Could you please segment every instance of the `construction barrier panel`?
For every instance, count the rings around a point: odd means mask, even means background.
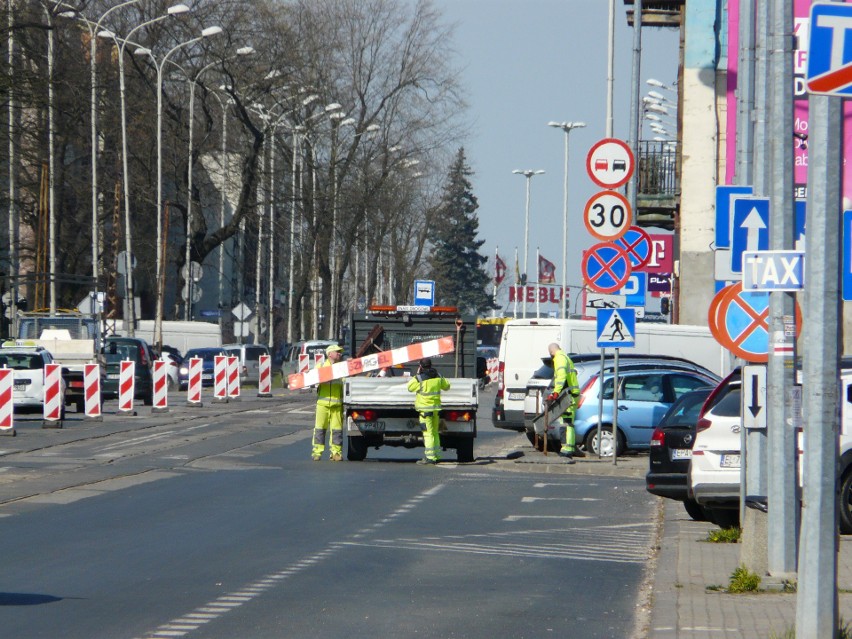
[[[134,407],[135,385],[135,362],[128,360],[120,361],[119,388],[119,404],[118,408],[120,414],[126,414],[135,415]]]
[[[228,356],[222,355],[216,355],[214,359],[214,402],[226,403],[228,399]]]
[[[335,363],[331,367],[316,368],[304,374],[293,374],[288,377],[288,387],[295,390],[316,385],[321,383],[383,368],[418,360],[427,357],[431,357],[454,352],[454,342],[452,337],[445,337],[411,345],[395,349]]]
[[[228,356],[227,359],[228,396],[230,401],[239,401],[240,397],[240,389],[239,358],[236,356]]]
[[[325,360],[325,354],[321,352],[314,354],[314,368],[318,368],[321,367]]]
[[[85,420],[102,421],[102,413],[100,364],[84,364],[84,400]]]
[[[271,357],[267,355],[259,355],[259,370],[258,393],[258,397],[263,398],[267,398],[272,397],[271,388]]]
[[[0,370],[0,435],[16,436],[16,432],[14,428],[14,404],[13,395],[14,377],[13,370],[5,367]]]
[[[201,399],[202,387],[202,376],[203,360],[200,358],[190,358],[188,369],[187,402],[187,406],[203,406]]]
[[[62,428],[62,410],[64,402],[64,397],[62,391],[62,385],[61,366],[58,364],[46,364],[44,368],[43,403],[43,417],[42,428]]]
[[[168,401],[168,370],[169,362],[164,359],[158,359],[153,362],[153,379],[152,412],[169,412]]]
[[[310,369],[310,354],[298,354],[298,373],[307,373]]]

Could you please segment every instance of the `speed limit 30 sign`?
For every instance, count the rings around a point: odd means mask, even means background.
[[[613,241],[622,237],[631,225],[632,219],[632,209],[627,199],[620,193],[610,190],[606,190],[596,194],[589,199],[584,209],[584,221],[587,231],[596,238],[603,241]]]

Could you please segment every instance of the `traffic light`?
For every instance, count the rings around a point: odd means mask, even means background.
[[[664,315],[668,315],[670,311],[670,297],[661,297],[661,313]]]

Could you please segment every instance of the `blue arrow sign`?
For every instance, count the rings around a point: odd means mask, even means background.
[[[739,198],[734,201],[733,209],[731,251],[731,270],[736,273],[742,273],[742,255],[744,251],[768,250],[769,246],[769,226],[770,200],[766,198]]]
[[[716,199],[715,203],[716,213],[716,228],[715,248],[731,248],[731,202],[734,197],[749,195],[753,193],[753,186],[729,185],[718,185],[716,188]]]
[[[635,308],[622,308],[620,309],[599,309],[597,313],[597,347],[602,348],[635,347]]]

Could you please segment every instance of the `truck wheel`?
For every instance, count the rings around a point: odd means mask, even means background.
[[[850,466],[843,475],[839,497],[839,526],[841,534],[852,534],[852,466]]]
[[[350,461],[363,461],[367,455],[367,444],[365,436],[348,436],[347,459]]]
[[[473,438],[465,438],[457,440],[456,449],[457,457],[457,461],[461,463],[469,463],[474,461],[474,457],[473,446],[474,442]]]

